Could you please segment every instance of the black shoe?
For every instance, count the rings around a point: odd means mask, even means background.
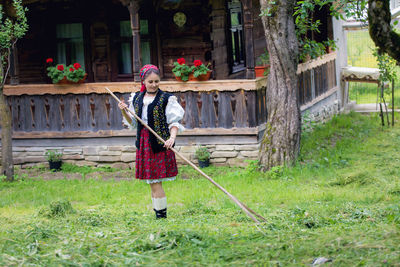
[[[167,208],[160,210],[156,210],[154,209],[156,215],[156,219],[167,218]]]

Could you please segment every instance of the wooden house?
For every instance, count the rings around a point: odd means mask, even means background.
[[[23,165],[45,161],[43,155],[46,149],[55,148],[64,150],[64,159],[80,164],[96,165],[106,163],[130,164],[134,161],[133,132],[123,128],[121,121],[122,117],[115,102],[104,90],[105,85],[126,99],[130,92],[140,90],[139,71],[143,64],[152,63],[160,67],[162,77],[161,88],[175,94],[185,110],[184,124],[187,129],[178,139],[177,144],[187,156],[193,157],[193,145],[204,144],[209,146],[214,164],[239,164],[245,159],[257,159],[258,143],[265,128],[267,111],[265,98],[266,78],[256,78],[254,70],[258,57],[263,53],[266,46],[263,27],[259,16],[260,10],[259,0],[79,0],[24,0],[23,2],[29,9],[28,15],[29,31],[13,52],[9,84],[5,89],[13,116],[15,163]],[[309,108],[319,101],[338,94],[335,66],[336,53],[331,53],[317,60],[299,67],[300,103],[304,108]],[[56,63],[68,64],[79,62],[88,74],[86,83],[71,85],[54,85],[47,76],[45,60],[51,56]],[[177,82],[172,74],[173,62],[183,56],[189,64],[198,58],[212,66],[212,80],[204,82]],[[326,37],[332,34],[330,19],[321,13],[320,17],[326,21],[322,34]]]

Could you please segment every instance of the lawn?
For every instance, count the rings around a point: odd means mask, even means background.
[[[377,68],[378,67],[376,59],[372,54],[375,47],[367,29],[363,30],[351,31],[347,31],[347,47],[348,65],[359,67]],[[349,82],[349,100],[354,101],[358,104],[375,103],[377,102],[377,84]],[[400,103],[400,84],[399,79],[395,83],[395,107],[399,109]],[[391,88],[386,90],[385,97],[385,101],[391,105]],[[397,75],[400,79],[400,67],[397,67]]]
[[[99,170],[69,166],[54,179],[43,179],[49,175],[44,169],[19,170],[18,180],[14,183],[0,182],[0,266],[246,266],[310,266],[314,259],[322,256],[333,261],[326,266],[400,266],[400,153],[400,129],[398,120],[394,128],[381,128],[378,117],[352,113],[336,117],[324,125],[314,125],[314,131],[303,133],[301,152],[298,162],[293,167],[277,167],[267,173],[258,172],[254,161],[246,168],[209,167],[204,169],[210,176],[254,210],[266,217],[267,222],[256,225],[220,191],[188,167],[181,167],[178,181],[165,183],[169,203],[167,220],[155,220],[151,205],[149,189],[146,184],[129,179],[130,172],[107,169]]]

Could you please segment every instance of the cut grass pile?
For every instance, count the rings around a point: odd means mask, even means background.
[[[188,167],[182,167],[177,181],[165,183],[169,206],[167,220],[155,220],[151,205],[149,185],[133,180],[70,179],[42,180],[39,172],[37,177],[21,177],[14,183],[0,182],[0,266],[22,265],[27,266],[194,266],[310,266],[314,258],[325,257],[332,260],[331,266],[400,266],[400,153],[400,127],[381,129],[378,117],[352,114],[337,116],[331,121],[303,134],[301,153],[298,163],[291,168],[277,167],[266,173],[259,173],[254,162],[245,168],[209,167],[204,171],[250,207],[268,219],[257,227],[225,195]],[[80,169],[70,167],[72,173]]]

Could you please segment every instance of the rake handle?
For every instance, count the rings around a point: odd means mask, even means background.
[[[259,218],[264,221],[267,221],[263,217],[252,210],[238,200],[235,196],[230,193],[224,188],[213,180],[212,178],[207,175],[201,170],[193,163],[185,157],[179,152],[173,148],[169,148],[192,167],[219,189],[223,192],[234,202],[256,223],[260,223],[258,219],[253,216],[253,214]],[[161,141],[165,144],[165,140],[164,140],[150,127],[138,116],[128,108],[124,109],[130,114],[153,134]],[[110,90],[106,87],[105,88],[115,100],[119,103],[121,103],[121,100]]]

